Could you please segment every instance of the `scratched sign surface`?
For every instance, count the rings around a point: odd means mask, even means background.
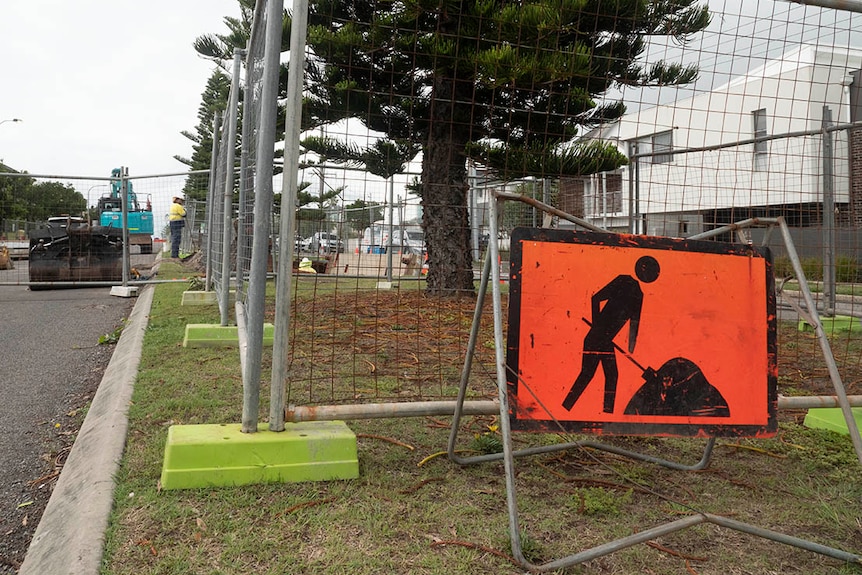
[[[768,436],[776,430],[776,329],[774,281],[769,250],[740,244],[561,230],[517,228],[512,235],[507,355],[508,393],[513,429],[625,434],[697,436]]]

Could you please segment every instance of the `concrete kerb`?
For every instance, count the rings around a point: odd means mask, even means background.
[[[115,480],[123,454],[128,427],[128,411],[141,357],[143,339],[155,288],[150,285],[142,290],[119,340],[79,433],[32,540],[18,575],[98,575],[104,550],[106,530],[114,498]]]

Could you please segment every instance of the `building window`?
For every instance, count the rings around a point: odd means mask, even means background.
[[[620,173],[607,174],[606,186],[605,205],[608,213],[622,213],[622,177]]]
[[[753,161],[753,166],[755,171],[762,171],[767,168],[768,154],[768,141],[754,142]],[[758,138],[767,136],[766,119],[766,109],[760,109],[752,112],[753,136]]]
[[[598,214],[596,195],[591,176],[583,180],[583,189],[584,199],[585,215],[590,216],[594,216]]]
[[[671,152],[673,149],[673,131],[669,130],[636,139],[632,142],[636,147],[634,153],[639,155],[646,154],[654,154],[650,156],[643,156],[642,160],[650,163],[657,164],[668,163],[672,161],[673,154],[661,152]]]
[[[608,172],[586,177],[583,181],[583,191],[585,215],[590,216],[604,216],[622,212],[622,177],[620,173]]]
[[[653,153],[664,152],[669,152],[673,150],[673,131],[667,131],[653,135]],[[672,155],[668,153],[666,154],[654,155],[652,159],[653,163],[669,163],[672,159]]]

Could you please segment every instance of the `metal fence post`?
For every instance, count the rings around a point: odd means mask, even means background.
[[[241,63],[241,50],[237,49],[234,52],[232,81],[226,121],[228,133],[224,193],[224,211],[223,215],[224,229],[222,260],[222,290],[220,297],[221,325],[225,327],[228,323],[230,288],[230,268],[232,232],[232,208],[233,204],[235,149],[236,136],[237,112],[239,97],[239,83]]]
[[[393,220],[394,214],[393,206],[394,196],[394,176],[390,176],[388,180],[388,220],[389,218],[388,246],[386,246],[387,256],[387,266],[386,277],[388,282],[392,282],[393,276],[393,254],[392,254],[394,247],[394,224]]]
[[[299,142],[302,108],[302,93],[305,59],[305,47],[308,13],[308,0],[293,0],[290,46],[290,63],[288,79],[286,113],[284,167],[282,186],[282,195],[280,259],[281,265],[277,280],[275,329],[274,338],[269,428],[273,431],[284,431],[285,399],[291,305],[292,265],[293,261],[296,202],[298,184]]]
[[[128,286],[130,275],[130,251],[129,240],[128,217],[129,208],[128,203],[128,189],[129,185],[127,167],[121,167],[120,170],[121,211],[123,250],[122,277],[122,286]]]
[[[630,161],[627,169],[628,175],[628,221],[629,233],[636,234],[635,223],[635,206],[636,182],[635,184],[636,173],[632,165],[631,160],[632,156],[637,153],[637,145],[631,142],[628,147],[629,157]]]
[[[213,223],[216,181],[217,181],[217,161],[219,154],[219,132],[221,128],[221,112],[215,111],[213,119],[213,142],[212,147],[209,180],[207,188],[206,209],[206,234],[205,257],[205,291],[212,289],[213,239]]]
[[[263,344],[263,329],[265,306],[267,263],[269,250],[270,223],[273,195],[272,179],[273,173],[272,152],[275,139],[280,49],[281,43],[283,1],[275,0],[266,3],[266,25],[263,72],[260,101],[260,118],[256,149],[258,153],[255,175],[254,233],[248,287],[248,332],[247,355],[248,359],[243,377],[243,400],[242,431],[250,434],[257,431],[260,397],[260,379],[261,371],[260,360]],[[282,241],[281,248],[292,245],[292,241]],[[289,211],[292,206],[283,201]]]
[[[834,173],[833,133],[827,129],[832,125],[832,117],[831,110],[828,106],[824,106],[822,124],[823,129],[822,144],[823,174],[823,223],[824,245],[823,278],[824,311],[827,316],[834,316],[836,301],[835,235],[834,214]]]

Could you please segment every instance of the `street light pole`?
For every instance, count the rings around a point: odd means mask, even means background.
[[[18,118],[10,118],[12,119],[7,119],[0,121],[0,125],[1,125],[7,122],[11,122],[16,123],[24,121]],[[0,164],[2,164],[2,158],[0,158]]]

